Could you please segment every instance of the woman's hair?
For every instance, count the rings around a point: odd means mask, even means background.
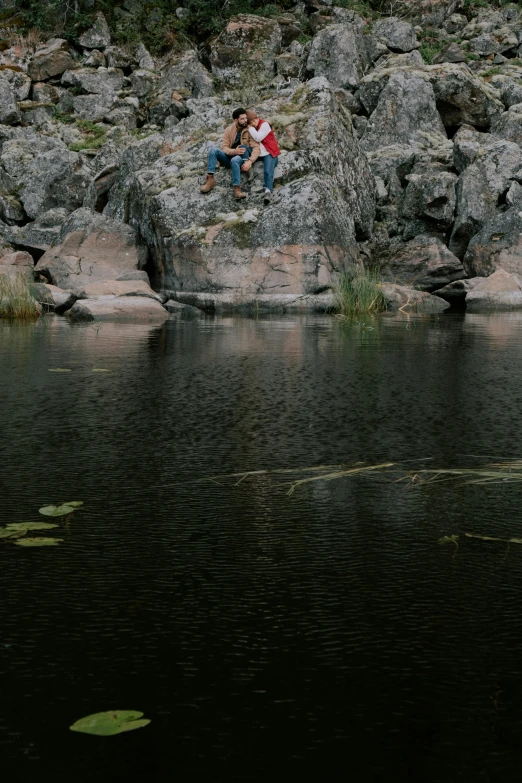
[[[237,120],[241,115],[246,114],[246,110],[243,108],[238,108],[233,112],[232,116],[233,120]]]

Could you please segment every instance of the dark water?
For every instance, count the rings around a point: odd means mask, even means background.
[[[282,780],[308,771],[320,780],[461,782],[520,780],[522,768],[522,547],[466,538],[465,532],[501,537],[522,536],[520,485],[475,486],[452,482],[415,487],[378,477],[309,483],[288,496],[284,476],[259,476],[242,481],[200,479],[248,470],[294,468],[341,462],[400,462],[402,472],[431,464],[448,467],[522,456],[522,318],[511,315],[483,317],[467,315],[426,320],[382,318],[372,328],[348,327],[331,318],[210,319],[202,324],[174,323],[162,329],[134,326],[71,327],[58,318],[30,326],[0,324],[0,524],[38,519],[39,506],[75,499],[85,501],[85,510],[76,513],[60,547],[44,549],[0,545],[0,781],[6,783],[52,780],[69,782]],[[85,714],[115,708],[140,709],[153,721],[146,729],[106,739],[71,733],[67,727]],[[439,537],[460,534],[459,547],[438,545]]]

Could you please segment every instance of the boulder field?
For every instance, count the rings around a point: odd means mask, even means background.
[[[143,320],[160,323],[167,318],[198,317],[201,311],[245,310],[324,311],[333,308],[335,287],[341,275],[355,276],[365,266],[379,269],[388,308],[438,312],[456,303],[476,312],[522,308],[522,11],[516,6],[478,8],[454,1],[402,3],[398,16],[369,17],[321,0],[272,17],[237,15],[204,49],[178,48],[156,59],[142,45],[118,47],[103,15],[73,43],[57,37],[32,46],[18,41],[0,54],[0,275],[20,274],[36,284],[42,307],[75,320]],[[264,206],[262,163],[242,183],[248,199],[234,201],[228,169],[217,170],[217,186],[208,195],[200,194],[209,150],[219,143],[236,106],[252,107],[272,123],[282,149],[272,203]]]

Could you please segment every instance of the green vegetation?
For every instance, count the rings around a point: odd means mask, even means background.
[[[69,150],[78,152],[89,149],[96,150],[101,148],[107,142],[107,132],[105,126],[86,120],[77,120],[76,124],[85,137],[81,141],[73,143],[69,145]]]
[[[56,108],[53,116],[56,121],[66,124],[71,124],[75,122],[73,116],[69,113],[63,112],[60,108]]]
[[[148,725],[151,723],[150,719],[145,719],[142,712],[129,710],[111,710],[109,711],[93,714],[80,719],[70,726],[70,730],[77,732],[100,736],[111,736],[134,730]]]
[[[10,275],[0,274],[0,318],[30,320],[38,318],[41,313],[41,309],[33,292],[32,287],[20,274],[12,277]]]
[[[55,517],[67,515],[73,513],[75,510],[83,505],[83,501],[72,501],[70,502],[66,502],[59,505],[51,505],[40,508],[39,513],[45,516],[50,516]]]
[[[383,311],[385,307],[384,299],[379,284],[381,280],[378,270],[365,268],[357,273],[354,277],[350,277],[346,274],[341,275],[335,293],[341,315],[347,318],[355,318]]]
[[[435,55],[439,53],[445,44],[439,40],[439,30],[434,28],[426,28],[418,36],[421,42],[419,50],[423,59],[427,64],[431,64]]]
[[[483,78],[485,77],[503,74],[504,72],[502,68],[498,66],[494,66],[484,71],[481,71],[480,74]]]
[[[432,63],[434,58],[441,50],[443,47],[439,43],[432,45],[426,43],[422,43],[419,48],[420,53],[423,58],[424,62],[428,64]]]
[[[136,0],[126,3],[116,3],[112,0],[22,0],[14,0],[15,11],[10,20],[11,26],[17,26],[26,33],[35,28],[47,35],[58,35],[73,40],[92,24],[98,12],[103,12],[109,24],[116,43],[132,45],[142,41],[153,54],[159,54],[188,38],[202,43],[221,31],[230,18],[238,14],[251,13],[271,18],[295,7],[295,0],[280,0],[268,4],[260,0],[184,0],[181,17],[175,14],[180,5],[178,0]],[[355,11],[367,19],[375,17],[377,11],[388,12],[389,0],[335,0],[337,6]],[[307,35],[311,32],[305,23],[303,34]]]

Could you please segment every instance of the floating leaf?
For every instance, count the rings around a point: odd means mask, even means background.
[[[57,506],[53,505],[46,506],[39,509],[39,513],[46,516],[56,517],[66,515],[71,513],[77,508],[83,505],[83,502],[79,501],[72,501]]]
[[[26,534],[26,530],[20,530],[5,528],[0,528],[0,539],[11,539],[18,538]]]
[[[43,537],[38,538],[28,537],[24,537],[14,541],[15,544],[30,547],[56,546],[63,541],[63,539]]]
[[[93,714],[85,717],[75,722],[70,728],[71,731],[102,736],[111,736],[143,727],[152,722],[148,719],[142,719],[143,713],[141,712],[125,710],[116,710]]]
[[[50,372],[59,373],[67,373],[72,372],[72,370],[67,368],[48,368],[49,373]]]
[[[41,522],[28,522],[24,523],[11,523],[7,525],[8,530],[13,530],[13,532],[19,531],[38,530],[50,529],[58,527],[57,524]]]

